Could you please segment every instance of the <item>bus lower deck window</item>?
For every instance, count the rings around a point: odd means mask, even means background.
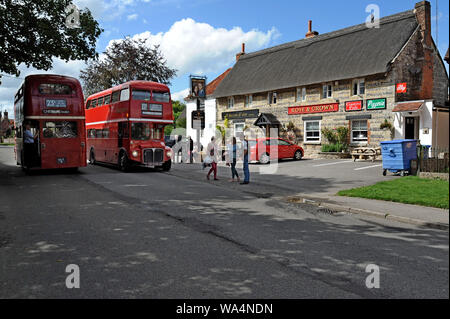
[[[45,123],[45,127],[43,129],[43,137],[46,138],[74,138],[78,136],[77,131],[77,122],[74,122],[63,121],[59,122],[47,122]]]

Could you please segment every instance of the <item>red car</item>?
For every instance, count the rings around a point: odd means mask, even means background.
[[[279,159],[288,159],[301,160],[304,155],[304,151],[302,147],[293,144],[283,139],[279,138],[261,138],[256,140],[249,140],[250,154],[250,161],[257,161],[263,164],[268,164],[270,160]]]

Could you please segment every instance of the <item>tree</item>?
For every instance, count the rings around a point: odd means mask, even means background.
[[[183,124],[184,123],[179,123],[178,118],[179,120],[179,117],[186,107],[186,105],[185,104],[180,102],[181,101],[173,101],[174,124],[165,126],[165,134],[166,136],[170,136],[172,131],[176,128],[185,128],[186,124],[186,120],[185,119],[184,126],[179,126]]]
[[[0,72],[20,76],[18,66],[23,63],[28,67],[32,66],[38,69],[47,70],[51,68],[54,56],[66,61],[73,60],[87,60],[96,57],[96,41],[103,30],[99,26],[98,22],[93,18],[89,9],[77,10],[70,0],[0,0],[0,50],[2,57],[0,61]]]
[[[84,91],[87,96],[95,93],[126,82],[134,80],[138,80],[153,81],[169,85],[171,80],[176,74],[176,70],[168,67],[164,58],[160,51],[158,46],[151,47],[146,44],[144,39],[136,40],[127,37],[119,41],[114,41],[107,49],[102,58],[90,60],[86,69],[81,71],[80,77],[83,81]]]

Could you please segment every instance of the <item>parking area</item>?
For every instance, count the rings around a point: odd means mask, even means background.
[[[315,196],[336,194],[338,191],[352,188],[371,185],[381,181],[385,181],[399,177],[389,174],[385,178],[382,174],[382,161],[354,161],[350,159],[341,160],[317,159],[312,160],[306,159],[300,161],[288,160],[284,160],[270,165],[250,164],[251,177],[251,181],[267,187],[265,191],[287,195],[302,193],[300,194]],[[199,174],[206,174],[208,170],[202,171],[198,164],[191,165],[187,164],[175,164],[171,173],[175,175],[183,175],[189,172],[198,176],[197,178],[205,178]],[[230,169],[223,164],[219,164],[219,177],[226,180],[231,178],[231,174]],[[242,163],[238,163],[238,172],[243,178],[242,167]],[[256,187],[250,185],[249,191]],[[258,186],[258,190],[262,189]]]

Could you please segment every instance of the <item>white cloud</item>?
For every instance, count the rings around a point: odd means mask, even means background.
[[[231,29],[220,28],[216,28],[206,23],[199,23],[189,18],[175,22],[167,32],[161,32],[157,34],[153,34],[149,31],[134,35],[134,39],[145,39],[149,45],[160,45],[161,51],[167,60],[169,66],[178,70],[178,76],[188,73],[195,74],[205,74],[211,72],[220,72],[233,63],[236,54],[241,51],[241,44],[246,43],[247,51],[254,51],[268,46],[279,34],[275,27],[265,33],[256,29],[246,32],[239,27],[235,27]]]
[[[181,91],[177,92],[171,94],[171,97],[173,101],[177,101],[184,102],[184,98],[188,96],[190,92],[189,88],[187,88]]]
[[[0,110],[7,109],[10,114],[13,114],[13,102],[14,96],[17,90],[27,75],[36,74],[54,74],[70,76],[79,79],[80,70],[85,68],[85,61],[72,61],[66,62],[60,59],[53,59],[53,68],[47,71],[39,70],[32,68],[28,68],[24,65],[20,65],[19,69],[21,73],[18,79],[12,76],[3,76],[1,80],[3,82],[0,86]]]
[[[132,21],[132,20],[136,20],[138,18],[138,14],[132,14],[127,16],[127,20]]]

